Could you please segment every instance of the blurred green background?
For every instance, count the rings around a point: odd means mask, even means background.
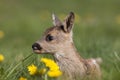
[[[11,64],[15,64],[14,65],[24,58],[28,55],[32,53],[31,45],[37,40],[41,37],[45,29],[51,26],[52,26],[52,21],[51,17],[52,13],[54,13],[58,16],[59,16],[61,20],[64,20],[65,16],[71,11],[73,11],[74,12],[76,17],[75,21],[74,32],[74,41],[76,46],[82,57],[86,58],[95,57],[100,57],[103,59],[103,63],[101,65],[103,76],[103,80],[120,80],[120,0],[49,0],[0,0],[0,31],[0,35],[4,35],[0,38],[0,53],[4,55],[5,56],[5,60],[0,66],[3,70],[3,66],[4,66],[4,70],[11,66]],[[14,74],[14,79],[18,80],[15,78],[17,74]],[[42,56],[40,55],[36,55],[36,54],[33,56]],[[35,57],[31,60],[34,61]],[[13,80],[13,76],[12,78],[9,80]],[[0,73],[1,73],[2,76],[2,70]]]

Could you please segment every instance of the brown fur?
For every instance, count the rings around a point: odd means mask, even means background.
[[[61,70],[64,74],[64,79],[61,80],[96,80],[101,78],[101,74],[98,62],[96,59],[84,59],[80,56],[75,47],[73,42],[72,35],[72,31],[74,20],[74,13],[71,12],[66,18],[64,21],[65,22],[61,22],[54,14],[53,16],[53,20],[54,26],[46,30],[46,31],[43,36],[44,37],[39,40],[35,42],[37,43],[43,48],[40,50],[34,50],[34,52],[39,53],[48,53],[53,55],[55,60],[58,64]],[[47,34],[48,35],[49,35],[53,36],[53,40],[49,41],[46,41]]]

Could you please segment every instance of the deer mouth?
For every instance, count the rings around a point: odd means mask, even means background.
[[[40,54],[43,53],[39,50],[33,50],[34,53]]]
[[[38,54],[42,53],[42,48],[38,43],[34,43],[32,46],[33,52],[38,53]]]

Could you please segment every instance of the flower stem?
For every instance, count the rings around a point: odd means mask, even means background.
[[[33,55],[34,54],[31,54],[29,55],[20,62],[19,63],[15,65],[15,67],[10,70],[12,71],[8,71],[10,72],[5,76],[5,80],[6,79],[13,73],[15,69],[19,66],[27,59]]]
[[[45,80],[48,80],[47,75],[46,73],[45,76]]]

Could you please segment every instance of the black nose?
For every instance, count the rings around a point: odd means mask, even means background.
[[[35,50],[41,50],[42,48],[38,43],[34,43],[32,46],[32,49]]]

